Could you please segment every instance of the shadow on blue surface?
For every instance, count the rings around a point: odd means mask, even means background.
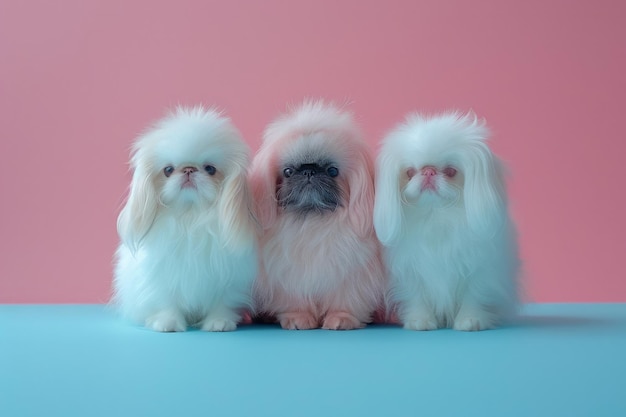
[[[616,319],[607,319],[593,318],[581,316],[580,317],[564,316],[522,316],[517,318],[509,327],[561,327],[602,326],[616,324],[620,321]]]

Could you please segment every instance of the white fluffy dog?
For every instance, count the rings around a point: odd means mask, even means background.
[[[132,159],[133,177],[128,200],[117,221],[121,243],[116,254],[117,261],[114,283],[114,301],[125,316],[156,331],[184,331],[189,324],[207,331],[229,331],[235,329],[243,310],[251,304],[251,289],[257,269],[256,227],[249,210],[250,198],[245,174],[249,163],[249,150],[230,121],[215,111],[197,107],[178,109],[140,137],[134,144]]]
[[[467,331],[483,330],[495,327],[514,313],[518,302],[517,283],[519,264],[515,229],[508,212],[502,165],[486,145],[488,131],[483,123],[470,114],[447,113],[436,117],[411,115],[385,138],[377,162],[377,183],[374,216],[374,223],[377,235],[385,248],[385,256],[391,279],[388,301],[406,329],[425,330],[447,327]]]

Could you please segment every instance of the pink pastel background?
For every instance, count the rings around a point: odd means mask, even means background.
[[[621,263],[626,250],[626,194],[621,176],[626,152],[623,123],[626,112],[626,1],[519,1],[497,0],[451,1],[287,1],[232,1],[4,0],[0,2],[0,303],[105,303],[109,296],[113,253],[117,243],[115,220],[131,175],[127,172],[128,147],[137,133],[175,104],[215,103],[227,111],[255,152],[265,125],[289,104],[307,97],[321,97],[342,102],[348,100],[374,150],[384,134],[410,110],[472,109],[487,120],[493,131],[493,148],[508,164],[513,174],[510,183],[513,212],[521,233],[522,254],[525,261],[527,300],[539,302],[626,302],[626,276]]]

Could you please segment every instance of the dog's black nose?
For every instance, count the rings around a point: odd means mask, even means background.
[[[310,178],[311,177],[317,173],[318,169],[318,168],[317,164],[313,164],[307,163],[309,164],[302,164],[299,168],[298,172],[302,175],[304,175]]]

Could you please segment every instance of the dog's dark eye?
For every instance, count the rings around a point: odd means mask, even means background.
[[[327,170],[327,174],[331,177],[337,177],[339,173],[338,169],[335,167],[329,167]]]
[[[163,171],[165,176],[168,177],[170,177],[174,171],[174,167],[172,166],[166,166]]]
[[[211,165],[205,165],[204,168],[207,173],[212,176],[213,175],[215,175],[216,171],[216,167],[215,167]]]
[[[283,174],[285,178],[288,178],[292,176],[294,172],[295,171],[291,168],[286,168],[283,170]]]
[[[451,167],[447,167],[443,169],[443,174],[447,177],[452,178],[457,175],[457,171],[455,168]]]

